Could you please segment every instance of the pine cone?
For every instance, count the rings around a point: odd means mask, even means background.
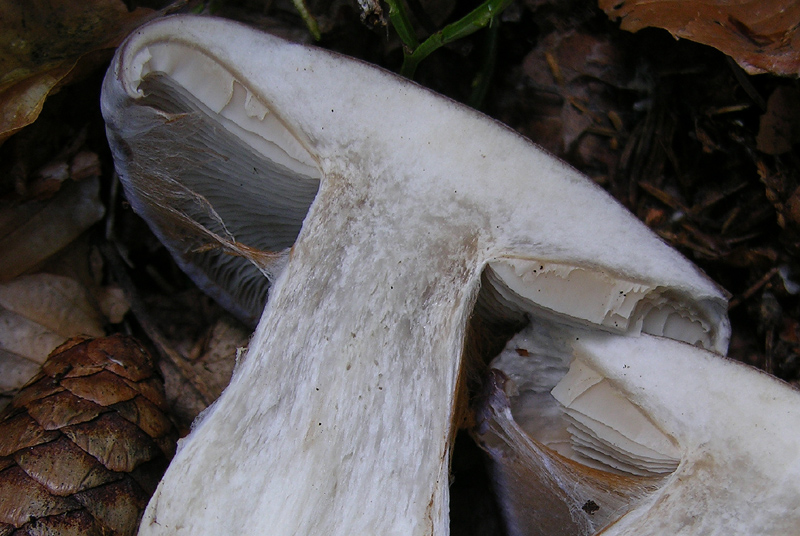
[[[0,416],[0,536],[23,536],[132,535],[136,533],[142,512],[174,452],[177,433],[167,417],[162,381],[155,371],[150,357],[140,344],[130,337],[116,335],[98,339],[72,339],[53,351],[39,373],[18,394]]]

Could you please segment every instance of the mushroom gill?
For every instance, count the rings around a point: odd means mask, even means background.
[[[494,261],[487,265],[472,320],[474,334],[483,325],[504,335],[481,353],[488,366],[474,404],[477,424],[471,433],[490,459],[495,487],[510,535],[749,534],[779,535],[788,532],[798,486],[786,479],[797,470],[798,436],[784,427],[800,418],[796,391],[776,379],[719,356],[728,344],[724,327],[699,304],[668,290],[633,283],[612,271],[585,266],[552,266],[540,260],[515,261],[514,269],[498,269]],[[626,322],[607,323],[608,318],[624,318]],[[728,503],[738,506],[720,513]],[[563,282],[572,277],[576,287]]]
[[[319,187],[320,173],[313,156],[278,116],[221,63],[185,44],[156,42],[137,51],[128,70],[135,70],[142,79],[133,90],[140,97],[134,114],[126,116],[124,140],[110,128],[109,132],[119,175],[129,199],[181,265],[197,284],[245,322],[255,326],[266,302],[269,282],[277,277]],[[113,108],[111,102],[126,103],[124,96],[114,93],[120,89],[107,84],[105,112],[110,119],[126,112],[125,105]],[[147,155],[142,159],[127,158],[128,154]],[[235,190],[228,181],[236,181]]]
[[[636,336],[649,332],[664,336],[666,323],[672,324],[668,334],[681,341],[702,347],[725,348],[728,343],[724,325],[700,305],[652,285],[634,282],[609,270],[544,261],[516,258],[491,260],[485,269],[473,316],[472,338],[466,341],[467,348],[494,335],[494,345],[478,351],[489,368],[474,406],[478,424],[472,433],[492,461],[495,486],[510,534],[543,535],[590,535],[611,524],[660,488],[681,461],[680,447],[611,382],[582,361],[575,359],[574,342],[590,331],[604,331],[613,336]],[[680,322],[666,320],[678,315]]]

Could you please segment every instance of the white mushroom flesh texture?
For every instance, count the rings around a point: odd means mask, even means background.
[[[497,287],[498,292],[515,297],[511,298],[527,311],[538,316],[553,316],[581,322],[615,332],[641,332],[672,338],[725,353],[727,340],[718,336],[717,327],[679,299],[671,299],[661,293],[666,289],[660,289],[654,285],[628,280],[622,276],[611,274],[590,266],[577,266],[533,259],[504,259],[489,263],[490,275],[502,282]]]
[[[693,424],[655,410],[661,393],[642,395],[657,378],[644,376],[629,384],[603,364],[606,355],[576,344],[596,332],[614,340],[660,341],[687,352],[671,369],[680,393],[682,374],[692,375],[694,358],[723,362],[729,334],[724,293],[591,182],[502,125],[387,72],[322,50],[295,45],[231,22],[201,17],[174,17],[152,23],[134,33],[118,51],[104,83],[103,110],[119,174],[132,203],[196,281],[245,317],[263,302],[269,277],[274,283],[247,355],[222,397],[205,413],[174,459],[145,514],[140,534],[402,535],[447,534],[449,453],[460,415],[468,367],[488,363],[515,332],[528,325],[544,350],[522,352],[542,359],[514,359],[504,351],[496,362],[524,394],[543,401],[541,406],[517,405],[540,422],[510,441],[520,429],[511,417],[504,433],[480,436],[489,452],[528,441],[540,462],[546,494],[559,504],[550,520],[569,534],[589,533],[606,525],[636,527],[620,534],[658,534],[658,523],[677,524],[684,514],[668,494],[708,488],[711,474],[676,477],[705,446],[686,430]],[[551,469],[597,493],[601,513],[587,522],[549,476]],[[648,525],[648,510],[659,509],[659,518]],[[619,352],[639,351],[621,342]],[[668,360],[651,354],[636,359]]]
[[[569,534],[638,535],[678,534],[693,535],[776,535],[796,533],[800,516],[797,511],[800,489],[796,481],[800,465],[797,428],[800,417],[797,391],[774,378],[696,347],[648,335],[624,338],[600,331],[565,332],[557,327],[547,333],[529,328],[513,339],[492,365],[498,367],[487,393],[477,434],[497,466],[498,483],[511,534]],[[531,381],[530,370],[545,368],[534,356],[546,354],[551,367],[568,362],[569,372],[546,373]],[[599,388],[602,405],[581,404],[581,400]],[[556,354],[569,337],[570,357]],[[586,426],[574,426],[574,421],[590,423]]]
[[[509,378],[514,395],[510,397],[510,407],[518,424],[533,438],[561,455],[591,467],[624,475],[657,476],[674,471],[680,461],[680,451],[672,440],[606,378],[582,362],[572,360],[573,346],[562,339],[552,340],[553,332],[580,338],[581,331],[568,331],[542,323],[528,327],[512,338],[503,352],[490,365],[505,373]]]

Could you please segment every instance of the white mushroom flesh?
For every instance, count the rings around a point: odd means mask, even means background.
[[[660,379],[651,372],[630,385],[604,365],[612,354],[583,345],[583,340],[662,341],[673,355],[686,351],[672,370],[676,393],[684,390],[679,377],[693,372],[692,359],[721,361],[729,338],[725,293],[588,180],[499,124],[395,76],[327,52],[290,44],[231,22],[185,16],[161,21],[138,31],[118,52],[104,84],[103,107],[120,175],[135,208],[144,215],[187,270],[233,300],[231,283],[218,284],[218,272],[258,289],[268,275],[276,280],[246,359],[219,401],[204,415],[170,467],[145,515],[141,534],[446,534],[449,456],[468,359],[491,363],[510,377],[507,419],[488,420],[492,433],[481,437],[489,451],[511,445],[509,470],[500,473],[501,487],[524,472],[542,504],[551,504],[553,515],[538,523],[547,533],[590,534],[607,526],[607,534],[663,534],[661,527],[678,527],[683,513],[666,492],[689,495],[709,486],[685,471],[704,448],[687,419],[673,420],[655,408],[667,400],[638,394]],[[211,268],[196,268],[195,256],[220,248]],[[615,352],[638,352],[643,348],[621,341]],[[227,264],[231,252],[249,263]],[[658,509],[660,518],[648,518],[648,509]]]

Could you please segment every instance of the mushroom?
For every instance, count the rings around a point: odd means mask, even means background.
[[[492,365],[497,367],[486,387],[477,437],[494,462],[497,488],[511,535],[526,534],[569,535],[676,535],[780,535],[796,533],[800,517],[796,506],[800,497],[797,423],[800,419],[797,391],[776,378],[698,347],[665,338],[642,334],[636,337],[622,337],[600,331],[573,333],[566,372],[548,392],[546,371],[565,363],[556,355],[563,338],[558,328],[550,330],[547,338],[528,327],[514,338]],[[532,366],[542,373],[530,376]],[[516,349],[528,354],[520,359]]]
[[[688,497],[738,461],[749,469],[724,480],[734,490],[718,492],[715,501],[735,498],[738,520],[751,508],[745,474],[756,471],[764,484],[777,475],[764,461],[750,465],[751,447],[719,450],[727,414],[711,428],[712,412],[731,396],[681,416],[691,401],[706,402],[722,390],[730,375],[734,387],[746,385],[764,410],[798,401],[796,394],[755,372],[723,361],[729,336],[725,293],[589,180],[498,122],[387,72],[327,51],[289,43],[231,21],[183,15],[153,22],[135,31],[119,49],[104,81],[102,105],[117,169],[131,203],[198,283],[244,317],[254,316],[270,293],[247,353],[222,396],[198,419],[160,484],[144,516],[140,534],[396,534],[447,534],[449,462],[455,432],[465,421],[472,380],[520,329],[538,329],[540,343],[557,347],[555,373],[546,376],[558,393],[551,406],[575,421],[583,412],[600,423],[588,431],[606,440],[612,454],[655,447],[664,449],[648,467],[663,472],[624,497],[625,505],[606,521],[612,534],[655,534],[693,508],[665,490],[675,488]],[[638,412],[651,435],[631,447],[630,430],[603,435],[601,425],[619,420],[619,412]],[[572,391],[593,381],[607,385],[601,395],[620,402],[589,414]],[[594,467],[545,446],[551,458],[614,482],[625,480],[619,469]],[[756,491],[787,511],[800,499],[796,485],[772,490],[761,484]],[[761,447],[775,430],[772,424],[741,439]],[[530,360],[506,367],[507,374],[524,373]],[[787,463],[799,443],[785,438]],[[635,368],[636,379],[614,367],[621,363]],[[719,373],[720,386],[699,385]],[[702,465],[707,454],[719,463]]]

